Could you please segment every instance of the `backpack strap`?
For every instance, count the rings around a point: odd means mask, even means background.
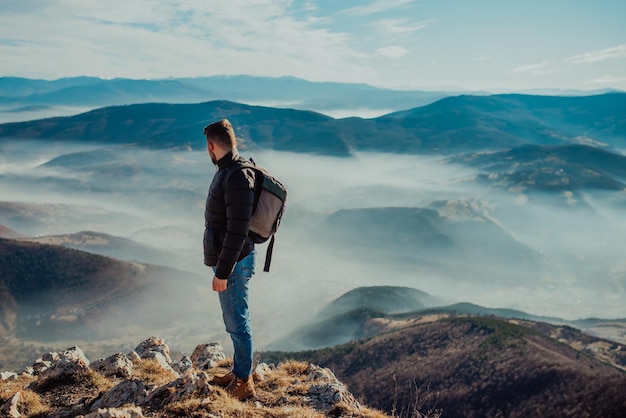
[[[270,271],[270,267],[272,256],[275,239],[275,234],[273,234],[271,238],[267,248],[265,262],[263,271],[265,272],[269,272]]]
[[[263,174],[256,165],[256,163],[251,159],[252,162],[243,159],[238,161],[239,163],[228,168],[226,173],[222,182],[222,186],[225,188],[232,174],[237,171],[246,168],[252,169],[255,173],[255,182],[254,197],[253,208],[256,208],[260,195],[259,184],[260,186],[259,180],[260,178],[259,173]]]

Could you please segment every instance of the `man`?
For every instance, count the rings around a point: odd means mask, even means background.
[[[253,348],[248,303],[249,280],[254,273],[256,253],[252,239],[248,236],[250,220],[253,210],[255,194],[255,172],[249,168],[234,169],[244,161],[239,155],[233,127],[228,120],[224,119],[213,123],[204,128],[208,152],[217,169],[210,186],[206,203],[204,243],[204,263],[213,268],[214,274],[212,285],[214,291],[218,292],[224,323],[233,343],[234,353],[234,362],[232,371],[225,375],[214,377],[214,383],[225,387],[229,394],[237,399],[242,400],[255,394],[252,375]]]

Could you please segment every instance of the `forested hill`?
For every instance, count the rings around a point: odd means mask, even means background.
[[[621,148],[626,142],[626,93],[612,93],[603,95],[580,97],[563,97],[515,95],[469,96],[449,97],[428,105],[372,119],[351,118],[335,119],[315,112],[247,105],[225,101],[215,101],[196,104],[144,104],[108,107],[74,116],[0,125],[0,138],[63,140],[112,144],[135,144],[160,148],[179,147],[204,148],[202,129],[209,122],[226,116],[237,127],[237,134],[251,147],[332,155],[348,155],[352,150],[412,153],[453,153],[512,147],[526,144],[545,145],[584,144],[596,146]]]

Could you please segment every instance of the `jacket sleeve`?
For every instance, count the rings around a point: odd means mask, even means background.
[[[253,211],[254,199],[255,173],[250,169],[244,168],[235,171],[230,176],[224,190],[224,200],[226,212],[226,220],[227,224],[226,231],[217,263],[215,275],[221,279],[226,279],[231,273],[239,257],[249,231],[250,223],[250,219]]]

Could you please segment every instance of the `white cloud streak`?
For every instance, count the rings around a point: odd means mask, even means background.
[[[389,11],[395,9],[402,8],[406,7],[412,3],[415,3],[416,0],[376,0],[365,6],[360,6],[348,9],[343,12],[347,14],[358,15],[368,15],[381,13]]]
[[[605,76],[597,78],[587,81],[586,80],[586,84],[609,84],[616,83],[624,81],[626,81],[626,77],[624,76]]]
[[[622,58],[626,58],[626,44],[622,44],[617,46],[616,46],[597,51],[589,52],[569,57],[566,61],[573,64],[581,64],[594,63],[612,59]]]
[[[510,72],[513,74],[525,74],[533,76],[537,76],[549,74],[561,71],[557,69],[546,68],[553,64],[553,61],[545,61],[541,63],[519,66],[515,68]]]
[[[381,19],[372,23],[372,26],[381,34],[386,36],[388,35],[398,37],[405,37],[413,34],[414,32],[419,31],[431,25],[435,21],[431,19],[418,22],[414,22],[407,18],[402,18],[400,19]]]

